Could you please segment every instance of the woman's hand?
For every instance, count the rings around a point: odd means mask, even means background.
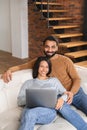
[[[57,110],[62,108],[63,104],[64,104],[64,100],[61,98],[60,97],[57,101],[57,103],[55,109],[57,109]]]

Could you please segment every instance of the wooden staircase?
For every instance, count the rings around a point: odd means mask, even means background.
[[[75,18],[69,17],[63,17],[55,18],[57,17],[53,18],[55,17],[51,18],[46,18],[47,20],[52,21],[62,21],[73,20]]]
[[[51,2],[52,1],[48,2],[46,1],[48,0],[43,0],[42,2],[38,2],[41,0],[36,0],[35,4],[41,8],[39,9],[43,16],[47,21],[48,25],[48,29],[50,27],[52,27],[54,31],[54,35],[53,33],[52,35],[60,39],[61,43],[60,42],[59,47],[62,47],[62,51],[64,49],[65,51],[65,48],[67,52],[64,51],[64,55],[69,57],[76,63],[74,64],[82,65],[86,67],[87,67],[87,42],[83,41],[82,40],[83,34],[80,30],[81,25],[78,25],[72,22],[72,21],[76,19],[73,17],[69,17],[66,15],[69,10],[65,9],[63,4],[61,1],[60,3],[56,2]],[[45,17],[44,14],[44,13],[46,13]]]
[[[87,56],[87,50],[81,50],[79,51],[67,53],[65,53],[65,55],[71,58],[77,58]]]
[[[63,29],[76,28],[80,26],[78,25],[60,25],[58,26],[53,26],[53,29]]]
[[[49,12],[57,13],[61,13],[62,12],[63,13],[68,11],[66,10],[49,10]],[[47,10],[40,10],[40,12],[47,12]]]
[[[60,6],[63,4],[54,2],[49,2],[49,4],[50,5],[54,6],[52,5],[57,6],[55,5]],[[40,2],[36,1],[35,4],[38,5],[42,5],[40,4],[45,5],[47,5],[48,3],[46,2],[42,2],[44,1]]]
[[[81,33],[67,33],[63,34],[52,34],[53,36],[63,39],[61,38],[66,38],[79,37],[84,35]]]
[[[59,45],[66,48],[78,47],[83,46],[87,46],[87,42],[81,41],[76,41],[72,42],[60,43]]]
[[[75,64],[80,66],[87,67],[87,60],[85,61],[83,61],[75,63]]]

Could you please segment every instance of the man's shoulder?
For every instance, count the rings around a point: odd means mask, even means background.
[[[57,59],[63,61],[72,61],[70,58],[61,54],[58,54],[58,55]]]
[[[62,66],[66,67],[65,66],[67,67],[72,65],[73,66],[74,65],[72,60],[69,58],[63,55],[59,54],[58,54],[57,58],[55,58],[51,60],[53,65],[54,65],[58,67],[61,67],[59,66],[64,67]]]
[[[60,54],[58,54],[58,57],[65,59],[70,59],[70,58],[64,55]]]

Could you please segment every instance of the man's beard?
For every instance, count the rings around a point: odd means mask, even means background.
[[[50,58],[53,57],[56,53],[57,55],[57,51],[55,51],[52,55],[48,55],[47,52],[44,51],[44,55],[45,54],[47,58]]]

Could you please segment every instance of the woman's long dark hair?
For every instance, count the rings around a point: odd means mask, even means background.
[[[46,61],[48,65],[49,69],[48,74],[47,72],[47,77],[51,72],[52,67],[51,62],[47,57],[43,56],[39,57],[38,57],[33,67],[33,74],[32,74],[34,79],[35,78],[38,76],[38,71],[40,64],[41,61]]]

